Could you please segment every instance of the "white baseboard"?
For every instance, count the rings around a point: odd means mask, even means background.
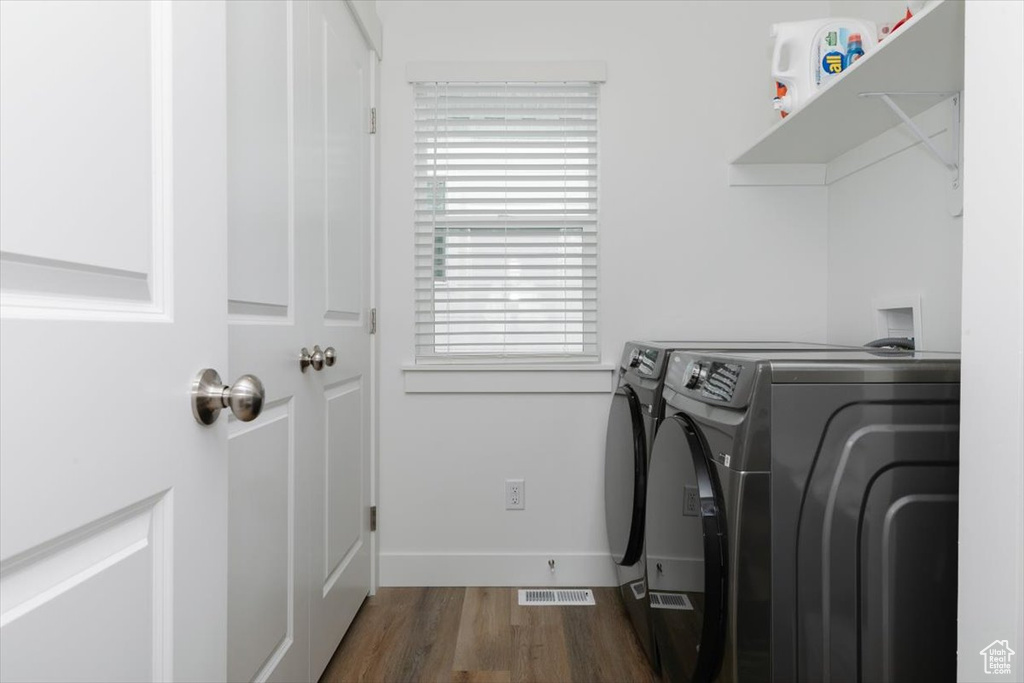
[[[617,585],[613,562],[607,553],[560,554],[457,554],[382,553],[379,557],[381,586],[504,586],[521,587],[544,586],[579,586],[596,587]],[[555,560],[554,572],[549,567],[549,560]]]

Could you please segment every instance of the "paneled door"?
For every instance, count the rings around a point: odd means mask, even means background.
[[[226,668],[228,425],[224,417],[208,428],[194,420],[188,400],[193,379],[202,367],[227,372],[225,178],[225,5],[193,2],[16,2],[0,1],[0,679],[5,681],[56,680],[144,681],[224,679]]]
[[[229,368],[260,375],[268,389],[265,413],[253,423],[232,422],[229,428],[228,679],[233,681],[266,680],[296,681],[318,678],[370,588],[369,499],[370,348],[367,321],[370,288],[369,51],[346,2],[227,3],[228,135],[228,272]]]
[[[303,681],[309,678],[308,560],[309,556],[308,507],[309,465],[319,418],[313,407],[310,372],[300,371],[300,348],[312,345],[304,331],[309,319],[310,280],[297,251],[305,227],[299,214],[303,189],[298,168],[307,131],[302,115],[308,107],[307,2],[227,2],[227,159],[228,282],[229,372],[253,372],[263,380],[267,393],[263,414],[255,422],[229,422],[227,664],[228,681]]]
[[[310,3],[311,131],[309,239],[304,241],[311,284],[309,300],[313,307],[310,328],[310,341],[324,349],[333,348],[336,363],[315,374],[314,407],[321,417],[313,436],[311,507],[311,582],[310,602],[311,672],[315,679],[321,674],[370,588],[370,423],[371,365],[369,316],[370,294],[371,203],[370,160],[371,53],[347,5],[341,2]]]

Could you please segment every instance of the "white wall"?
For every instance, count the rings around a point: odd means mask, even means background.
[[[1007,640],[1015,653],[1012,675],[998,677],[1002,680],[1024,681],[1024,356],[1024,132],[1024,85],[1019,75],[1023,58],[1020,42],[992,40],[1007,28],[1024,26],[1024,3],[1016,1],[966,4],[965,106],[965,174],[960,501],[960,550],[958,620],[959,681],[975,681],[997,677],[984,675],[980,650],[995,640]],[[1008,72],[993,65],[1013,65]]]
[[[907,0],[832,0],[829,4],[829,15],[839,17],[865,19],[880,25],[885,23],[894,24],[905,15]]]
[[[404,393],[401,365],[413,363],[412,92],[404,77],[407,62],[423,60],[605,60],[609,76],[600,96],[601,341],[603,361],[614,364],[626,338],[781,338],[822,341],[825,337],[826,195],[825,188],[728,188],[727,160],[775,121],[770,101],[768,26],[773,22],[827,15],[827,2],[724,2],[720,3],[520,1],[508,2],[389,2],[378,5],[384,28],[379,120],[381,165],[380,355],[380,576],[382,585],[577,583],[611,583],[603,508],[603,453],[608,394],[465,395]],[[526,511],[505,512],[502,481],[512,477],[526,478]],[[557,559],[555,576],[548,571],[547,558]]]
[[[917,348],[951,351],[960,350],[962,218],[952,216],[947,206],[953,191],[950,172],[919,143],[833,183],[828,188],[828,340],[835,343],[858,345],[883,335],[876,330],[875,304],[893,297],[920,299],[921,335]],[[916,120],[928,132],[944,128],[948,130],[932,138],[939,150],[951,149],[951,107],[948,101],[920,115]],[[898,140],[897,130],[883,135],[886,140]],[[872,145],[866,145],[847,156],[862,153]],[[865,103],[884,107],[881,102]]]
[[[862,344],[879,336],[876,329],[875,304],[884,298],[920,298],[923,326],[919,349],[957,351],[960,347],[960,273],[962,250],[962,218],[952,216],[946,207],[950,186],[948,172],[919,144],[869,166],[828,186],[828,341],[843,344]],[[906,0],[832,0],[829,4],[830,15],[865,19],[879,24],[896,22],[906,10]],[[939,123],[948,128],[948,102],[915,118],[920,126],[931,133]],[[952,135],[948,130],[932,139],[941,150],[950,149]],[[851,159],[872,146],[867,144],[845,156]],[[888,134],[885,138],[898,141],[899,136]],[[874,106],[885,107],[879,100]],[[894,126],[899,121],[893,113]]]

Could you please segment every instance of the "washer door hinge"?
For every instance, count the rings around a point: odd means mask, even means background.
[[[376,334],[378,326],[377,319],[377,308],[370,308],[369,325],[370,329],[369,333],[372,335]]]
[[[377,506],[375,505],[370,507],[370,531],[373,532],[377,531]]]
[[[377,131],[377,112],[376,107],[371,107],[370,112],[370,128],[369,133],[374,135]]]

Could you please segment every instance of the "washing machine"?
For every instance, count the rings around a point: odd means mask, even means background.
[[[673,682],[955,681],[959,409],[959,357],[955,354],[858,350],[820,350],[795,353],[676,352],[669,356],[664,383],[665,416],[658,428],[649,466],[645,530],[650,625],[665,680]]]
[[[645,504],[650,450],[658,425],[664,414],[663,383],[670,353],[681,349],[764,350],[773,349],[788,353],[814,349],[840,348],[820,344],[789,342],[658,341],[632,341],[625,344],[620,365],[618,386],[613,397],[607,427],[605,473],[605,495],[607,531],[620,589],[627,611],[646,653],[653,665],[657,667],[657,656],[650,633],[644,553]]]

